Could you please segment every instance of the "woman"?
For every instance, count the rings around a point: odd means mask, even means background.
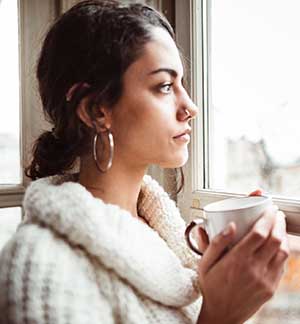
[[[226,323],[235,324],[244,322],[272,295],[279,281],[287,254],[285,226],[283,215],[273,210],[268,211],[241,242],[224,255],[235,234],[235,225],[231,224],[207,246],[201,241],[202,248],[206,250],[201,261],[188,249],[184,240],[185,225],[174,203],[157,183],[145,174],[148,166],[153,163],[166,168],[179,168],[187,162],[191,118],[196,115],[197,109],[182,86],[183,68],[171,26],[158,12],[142,4],[124,5],[112,0],[104,1],[84,1],[75,6],[58,19],[47,34],[38,64],[37,75],[44,112],[53,126],[52,131],[43,133],[36,142],[32,162],[26,173],[35,181],[28,188],[24,199],[25,219],[15,235],[3,249],[0,261],[0,323],[12,324],[31,323],[70,323],[74,324],[93,323]],[[78,174],[67,174],[79,159],[81,167]]]

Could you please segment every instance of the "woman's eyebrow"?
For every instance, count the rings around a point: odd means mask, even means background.
[[[157,69],[153,71],[150,72],[149,75],[157,74],[158,73],[165,72],[169,74],[174,78],[176,78],[178,75],[177,71],[173,69],[169,68],[160,68],[158,69]]]

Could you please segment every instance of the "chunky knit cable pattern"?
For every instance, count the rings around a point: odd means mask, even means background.
[[[1,252],[0,261],[0,324],[44,324],[127,323],[138,324],[195,323],[200,309],[199,287],[195,269],[197,261],[186,246],[183,236],[185,225],[174,203],[157,183],[148,176],[144,177],[138,204],[139,211],[147,221],[151,227],[135,219],[126,211],[115,205],[105,204],[102,200],[94,198],[84,187],[74,181],[73,176],[55,176],[33,182],[27,190],[24,198],[25,220],[16,233]]]
[[[181,218],[180,213],[173,200],[170,199],[168,195],[158,183],[149,176],[145,175],[141,193],[141,199],[138,207],[140,215],[146,215],[145,217],[152,228],[157,231],[170,247],[182,261],[183,265],[196,270],[198,258],[195,256],[187,246],[184,238],[185,224],[184,220]]]

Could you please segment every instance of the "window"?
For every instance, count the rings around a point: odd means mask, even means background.
[[[3,0],[0,4],[0,38],[4,46],[0,53],[0,68],[1,72],[0,79],[0,89],[1,87],[0,98],[2,108],[0,112],[0,184],[21,184],[20,146],[20,139],[19,135],[20,131],[19,118],[20,120],[19,107],[19,53],[18,46],[19,42],[18,25],[18,5],[16,1]],[[8,29],[10,32],[6,33]]]
[[[234,192],[248,192],[253,188],[260,187],[277,196],[300,197],[300,149],[298,145],[300,138],[299,124],[300,116],[300,97],[298,85],[300,80],[300,66],[299,62],[300,50],[300,23],[297,13],[300,9],[300,2],[292,0],[281,1],[267,0],[244,0],[238,2],[234,0],[211,0],[209,32],[210,49],[208,59],[210,84],[209,82],[210,145],[209,150],[210,154],[209,161],[210,167],[209,188]]]
[[[19,91],[20,87],[19,58],[19,29],[18,31],[19,18],[18,1],[2,0],[0,3],[0,38],[4,46],[0,53],[0,86],[1,90],[0,95],[1,106],[0,115],[0,207],[3,207],[20,203],[20,195],[22,180],[21,167],[21,163],[20,110],[20,95]],[[21,210],[18,206],[17,208],[0,208],[0,249],[15,230],[18,224],[21,220]],[[7,30],[11,31],[8,34]]]
[[[299,111],[293,106],[297,99],[297,69],[298,63],[293,46],[300,46],[300,36],[297,19],[293,18],[299,2],[290,0],[281,8],[281,2],[264,0],[264,6],[260,2],[244,0],[242,5],[230,0],[203,1],[191,1],[191,7],[184,9],[191,13],[190,21],[191,25],[186,27],[180,23],[180,14],[177,9],[177,32],[182,35],[184,29],[189,33],[189,26],[192,31],[191,47],[187,49],[185,54],[191,58],[191,92],[200,109],[200,113],[194,122],[191,149],[192,153],[186,172],[187,178],[182,207],[190,214],[189,207],[193,207],[195,213],[207,203],[230,196],[246,194],[258,187],[262,187],[273,195],[274,200],[287,215],[289,231],[296,234],[300,233],[300,208],[298,190],[300,181],[300,172],[296,169],[299,151],[293,137],[298,136],[293,124],[298,121],[295,114]],[[271,56],[268,46],[275,52],[274,41],[270,41],[265,45],[261,39],[275,39],[278,32],[277,42],[281,39],[282,43],[286,37],[280,34],[292,35],[292,40],[284,43],[285,52],[279,48],[281,59],[277,56],[275,65],[265,59],[263,67],[259,62],[264,56],[260,52],[268,53],[267,57]],[[250,23],[257,25],[255,18],[249,19],[247,15],[254,15],[259,7],[260,19],[266,23],[260,25],[260,33],[254,28],[254,37],[245,36]],[[247,99],[244,104],[235,98],[241,96],[233,91],[243,92],[247,91]],[[280,105],[279,97],[284,97],[291,106],[285,110]],[[280,126],[282,145],[277,138],[273,142],[273,136],[263,134],[278,134]],[[251,98],[251,91],[258,92],[263,99],[259,102],[255,94]],[[271,68],[273,68],[272,79],[276,78],[276,84],[268,80]],[[287,68],[287,61],[292,61],[294,68]],[[282,15],[281,19],[273,13],[279,11]],[[257,82],[251,77],[256,70]],[[244,43],[251,43],[246,52]],[[237,37],[237,29],[244,33]],[[238,69],[232,67],[235,63],[240,65]],[[264,117],[258,117],[257,108]],[[276,11],[266,9],[277,6]],[[239,73],[244,64],[244,73]],[[239,50],[240,61],[236,58]],[[278,154],[276,145],[281,147]],[[249,90],[250,82],[254,90]],[[292,128],[292,136],[287,135]],[[239,23],[239,28],[232,27]],[[280,54],[274,52],[273,57]],[[282,156],[280,164],[278,156]],[[263,38],[257,34],[264,34]],[[262,105],[266,101],[266,108]],[[260,119],[258,123],[253,122]]]
[[[37,0],[26,1],[10,0],[0,0],[0,39],[4,45],[0,53],[0,85],[1,89],[0,96],[1,103],[0,116],[0,249],[14,232],[21,220],[22,211],[21,207],[24,193],[28,180],[23,175],[23,168],[29,162],[31,149],[33,140],[46,125],[43,120],[36,90],[37,88],[35,77],[35,66],[42,38],[48,27],[49,22],[53,20],[57,13],[55,2],[50,0],[41,1]]]
[[[187,221],[202,214],[203,206],[211,202],[233,196],[243,195],[259,187],[263,187],[272,194],[275,202],[287,215],[291,254],[285,274],[279,289],[273,299],[264,306],[248,323],[295,323],[299,321],[299,312],[300,290],[299,285],[300,237],[296,236],[300,234],[300,173],[297,168],[299,162],[300,150],[296,139],[300,132],[296,126],[298,119],[297,103],[300,98],[297,91],[299,62],[300,40],[299,23],[296,17],[300,5],[298,1],[250,0],[235,1],[231,0],[192,0],[184,4],[176,1],[176,27],[179,43],[184,49],[185,55],[191,59],[191,93],[199,108],[200,112],[193,124],[193,131],[190,160],[185,169],[186,181],[185,189],[179,198],[179,205]],[[183,16],[187,18],[188,24],[182,24]],[[186,40],[191,30],[190,43]]]

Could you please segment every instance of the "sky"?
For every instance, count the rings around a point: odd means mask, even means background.
[[[266,141],[268,151],[278,163],[289,163],[300,157],[300,127],[300,21],[299,17],[300,7],[300,0],[212,0],[212,41],[211,45],[212,99],[212,107],[216,119],[212,122],[220,139],[220,147],[224,138],[236,139],[244,136],[253,141],[257,141],[263,137]],[[19,131],[19,116],[18,49],[17,0],[1,0],[0,5],[0,40],[2,44],[0,54],[0,98],[1,102],[0,119],[0,132],[18,135]]]

